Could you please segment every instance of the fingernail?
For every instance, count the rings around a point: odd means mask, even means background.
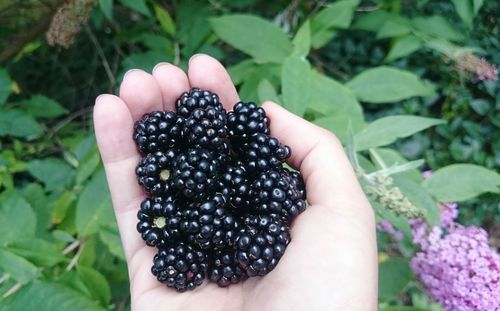
[[[127,73],[124,74],[124,79],[129,73],[139,71],[142,71],[139,69],[134,68],[135,69],[131,69],[125,72]]]
[[[96,97],[95,102],[96,103],[98,103],[100,99],[109,94],[100,94],[100,95]]]
[[[156,64],[153,69],[152,72],[153,74],[157,68],[161,66],[167,65],[171,65],[170,63],[166,62],[161,62],[157,64]]]
[[[193,59],[199,56],[206,55],[202,53],[198,53],[193,55],[192,55],[188,62],[188,67],[189,65]]]

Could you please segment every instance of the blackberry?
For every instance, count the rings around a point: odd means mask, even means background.
[[[276,138],[263,134],[258,133],[251,136],[248,139],[241,147],[237,147],[237,151],[240,155],[250,171],[262,172],[279,167],[290,157],[291,153],[290,147],[281,144]]]
[[[144,187],[145,191],[153,195],[161,195],[170,194],[172,189],[171,173],[173,162],[177,153],[174,149],[171,149],[165,153],[160,151],[149,154],[141,160],[136,168],[136,173],[139,184]]]
[[[198,88],[192,88],[189,92],[185,92],[177,99],[176,104],[177,113],[182,117],[187,118],[191,116],[193,112],[197,109],[204,109],[210,107],[214,108],[219,111],[223,111],[224,109],[221,103],[217,94],[211,92],[206,90],[202,90]]]
[[[283,255],[287,246],[290,241],[290,237],[288,228],[284,222],[276,218],[264,215],[255,216],[251,215],[244,218],[244,226],[239,232],[236,237],[235,243],[236,251],[236,259],[239,264],[246,272],[247,276],[261,276],[265,275],[274,269]]]
[[[146,198],[141,204],[137,217],[139,221],[137,225],[137,229],[141,236],[148,246],[154,246],[161,248],[171,244],[180,238],[180,229],[181,215],[178,206],[179,202],[171,197],[164,198],[160,197]]]
[[[226,287],[232,284],[235,284],[247,278],[244,270],[238,264],[235,259],[235,251],[231,248],[226,249],[218,250],[214,252],[209,256],[208,275],[209,280],[217,283],[221,287]]]
[[[199,204],[194,204],[184,211],[183,216],[183,220],[181,224],[181,230],[186,233],[189,242],[197,245],[203,249],[219,249],[225,247],[232,246],[239,226],[237,219],[227,208],[227,200],[223,195],[217,194],[207,201]]]
[[[160,151],[164,151],[177,145],[180,141],[184,119],[178,116],[173,112],[168,112],[156,111],[144,115],[141,120],[140,120],[135,123],[133,136],[140,150],[143,155]]]
[[[206,149],[200,148],[192,148],[176,157],[173,164],[173,175],[172,173],[174,187],[182,192],[182,194],[187,198],[196,201],[201,201],[207,197],[216,186],[216,181],[220,174],[220,164],[216,157],[215,153]]]
[[[230,203],[233,207],[240,208],[246,208],[250,205],[249,198],[250,183],[247,178],[247,172],[245,167],[242,163],[238,161],[232,165],[227,166],[225,171],[222,174],[219,180],[218,190],[224,195],[229,198]]]
[[[192,247],[183,243],[179,243],[175,246],[172,246],[159,251],[155,256],[153,261],[153,265],[151,269],[153,275],[157,277],[158,281],[165,284],[166,286],[175,288],[178,292],[183,292],[187,290],[191,290],[202,284],[206,276],[207,262],[207,257],[205,253],[196,250]]]
[[[293,173],[284,168],[282,169],[277,169],[261,173],[251,185],[250,194],[253,201],[253,208],[257,213],[274,214],[286,221],[290,221],[294,217],[306,209],[306,205],[304,200],[305,196],[305,191],[302,178],[299,174]]]
[[[269,120],[263,108],[258,106],[252,102],[247,103],[239,102],[233,106],[233,111],[228,113],[227,122],[228,129],[231,136],[235,136],[241,138],[247,137],[257,133],[269,134]]]
[[[225,109],[218,109],[209,105],[207,108],[196,108],[186,120],[183,129],[184,136],[191,145],[197,145],[219,151],[223,151],[228,147],[224,143],[227,138],[226,117]]]

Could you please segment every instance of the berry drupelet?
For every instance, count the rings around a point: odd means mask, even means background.
[[[207,274],[209,279],[217,284],[221,287],[226,287],[232,284],[235,284],[247,278],[246,273],[238,264],[235,259],[235,252],[231,247],[226,249],[218,250],[213,252],[209,257],[208,273]]]
[[[216,181],[220,174],[220,164],[215,153],[209,150],[201,148],[191,148],[176,157],[173,164],[173,172],[172,174],[174,187],[182,193],[187,199],[199,202],[208,197],[216,185]]]
[[[183,127],[184,119],[173,112],[166,112],[156,111],[144,115],[141,120],[140,120],[135,123],[133,136],[140,151],[145,155],[159,151],[165,151],[176,146],[181,141],[181,132]]]
[[[139,184],[144,187],[144,190],[149,193],[156,196],[163,195],[170,195],[172,188],[171,172],[174,160],[177,153],[174,149],[170,149],[166,152],[159,151],[149,154],[141,160],[136,169],[136,173]]]
[[[282,168],[261,173],[251,185],[250,196],[253,200],[253,208],[257,214],[273,214],[288,222],[294,217],[305,210],[306,206],[305,201],[303,200],[305,192],[301,175],[292,173],[286,169]]]
[[[178,243],[177,245],[164,248],[159,251],[155,256],[153,261],[153,265],[151,269],[153,275],[157,277],[158,281],[165,284],[166,286],[175,288],[178,292],[183,292],[187,290],[191,290],[202,284],[206,276],[207,262],[207,257],[205,253],[196,250],[192,247],[183,243]]]
[[[145,199],[141,204],[137,217],[139,221],[137,225],[137,229],[141,236],[148,246],[155,246],[159,248],[162,248],[175,242],[181,237],[180,227],[181,219],[180,207],[182,203],[172,197],[156,197]]]
[[[243,220],[244,226],[237,235],[235,240],[236,254],[236,259],[241,267],[245,270],[247,275],[251,277],[257,275],[261,276],[265,275],[274,269],[283,255],[287,246],[290,241],[289,231],[287,225],[282,221],[276,218],[270,216],[260,215],[249,215]]]

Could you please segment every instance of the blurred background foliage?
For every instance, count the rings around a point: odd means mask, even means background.
[[[376,0],[304,1],[222,0],[205,1],[101,0],[3,0],[0,4],[0,310],[128,310],[130,306],[126,265],[92,128],[91,112],[94,99],[100,93],[115,93],[125,72],[133,67],[151,71],[156,62],[168,61],[186,69],[190,56],[196,53],[207,53],[219,59],[227,66],[243,101],[274,100],[295,113],[336,133],[343,142],[377,212],[378,219],[389,219],[405,237],[396,243],[385,233],[379,233],[380,265],[380,310],[440,310],[439,305],[431,302],[407,265],[415,251],[405,216],[409,216],[407,207],[434,225],[439,219],[439,201],[460,202],[460,223],[482,225],[489,233],[492,247],[500,246],[500,174],[500,85],[495,64],[500,64],[500,3],[496,1],[470,0]],[[381,189],[397,189],[407,201],[396,201],[385,193],[376,193]],[[436,173],[424,182],[419,172],[430,168]]]

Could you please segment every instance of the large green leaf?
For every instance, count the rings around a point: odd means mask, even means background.
[[[100,311],[106,310],[95,302],[74,290],[60,284],[44,281],[36,281],[22,288],[9,298],[6,302],[7,310],[26,310],[49,311],[63,311],[67,310],[90,311]]]
[[[476,14],[478,13],[484,2],[484,0],[452,0],[452,1],[459,16],[469,29],[472,29],[473,24],[473,20]]]
[[[95,144],[90,151],[79,161],[76,176],[76,183],[80,185],[89,178],[96,169],[100,163],[100,159],[98,151]]]
[[[146,0],[120,0],[121,3],[125,6],[148,17],[152,15],[149,9],[146,4]]]
[[[408,164],[408,160],[403,157],[399,152],[393,149],[389,148],[378,148],[370,150],[370,155],[376,164],[378,160],[382,160],[385,167],[393,167]],[[422,179],[420,170],[416,168],[410,169],[405,171],[393,174],[393,176],[401,176],[416,182],[421,182]],[[382,169],[383,167],[377,164],[377,169]],[[373,159],[377,155],[378,159]]]
[[[496,193],[500,193],[500,175],[496,172],[480,166],[471,164],[452,164],[433,172],[432,176],[423,182],[423,186],[435,197],[440,201],[445,202],[451,202],[464,201],[470,199],[487,192]]]
[[[41,135],[43,131],[42,127],[36,122],[32,116],[23,111],[15,109],[4,110],[0,109],[0,136],[10,136],[26,138],[30,139],[35,138]]]
[[[303,58],[296,56],[290,56],[284,62],[282,68],[282,91],[283,105],[290,111],[300,116],[302,116],[306,110],[309,102],[309,95],[311,79],[312,75],[310,73],[310,64]]]
[[[33,160],[29,162],[27,167],[30,174],[40,181],[44,183],[46,187],[46,191],[61,190],[67,186],[73,181],[75,174],[75,170],[64,161],[57,158],[46,158],[39,160]]]
[[[176,31],[176,26],[168,11],[166,10],[158,4],[157,3],[154,7],[156,18],[165,32],[171,35],[174,35]]]
[[[356,29],[374,32],[377,32],[383,26],[385,22],[394,16],[388,12],[384,10],[376,10],[371,12],[365,13],[357,18],[351,27],[351,28]]]
[[[45,240],[36,238],[19,240],[18,240],[8,245],[7,250],[17,255],[21,256],[25,258],[31,262],[39,266],[49,267],[57,264],[65,260],[65,257],[61,254],[61,250],[56,248],[55,244],[49,242]]]
[[[406,285],[412,280],[413,274],[410,268],[408,259],[402,258],[394,258],[384,261],[379,264],[379,299],[389,299],[396,298]]]
[[[259,83],[258,88],[258,97],[260,102],[264,102],[268,100],[276,103],[281,104],[281,100],[280,100],[274,87],[267,79],[264,79]]]
[[[417,37],[413,35],[407,35],[396,39],[393,43],[389,52],[384,60],[386,62],[390,62],[399,58],[404,57],[418,50],[422,45],[422,41]]]
[[[11,92],[11,81],[10,77],[8,73],[5,69],[1,68],[0,69],[0,106],[2,106],[6,101]]]
[[[111,253],[117,257],[125,261],[125,257],[119,233],[117,227],[109,228],[104,227],[99,230],[99,236],[101,240],[108,248],[110,252]]]
[[[359,151],[375,147],[388,145],[400,138],[407,137],[434,125],[445,123],[445,121],[438,119],[429,118],[407,115],[402,115],[398,116],[391,116],[378,119],[371,123],[366,127],[355,135],[356,149]]]
[[[311,18],[311,27],[312,43],[313,47],[318,48],[326,44],[333,35],[336,29],[344,29],[350,26],[355,8],[359,5],[360,0],[341,0],[327,6]]]
[[[428,35],[442,39],[461,42],[465,39],[464,35],[448,22],[444,17],[440,16],[431,16],[429,17],[417,17],[412,20],[412,23],[416,29]]]
[[[0,195],[0,245],[5,245],[10,242],[18,240],[21,238],[29,238],[34,236],[36,225],[36,216],[28,202],[15,190],[11,190],[5,191]]]
[[[307,19],[299,29],[295,35],[292,42],[293,44],[293,55],[304,57],[308,55],[311,47],[311,36],[310,23]]]
[[[404,178],[398,177],[394,177],[394,183],[408,199],[411,203],[421,210],[424,214],[425,218],[431,226],[438,225],[440,220],[438,204],[434,201],[429,192],[418,183],[414,181]]]
[[[348,137],[348,129],[350,125],[353,130],[359,130],[364,127],[364,123],[362,119],[355,117],[346,117],[345,114],[340,113],[338,114],[334,114],[330,116],[323,117],[313,120],[313,123],[319,126],[329,130],[333,132],[342,142],[346,142]]]
[[[76,228],[78,233],[82,236],[86,236],[97,232],[100,225],[107,225],[115,221],[113,212],[112,210],[110,197],[104,171],[100,169],[87,184],[81,194],[77,203],[76,220]]]
[[[40,270],[34,265],[30,262],[24,258],[13,253],[7,250],[0,248],[0,270],[5,273],[7,273],[14,279],[18,282],[22,284],[28,283],[30,281],[35,279],[41,275]]]
[[[40,118],[54,118],[68,113],[68,110],[63,107],[55,101],[43,95],[34,95],[29,99],[22,102],[21,103],[22,108],[28,112],[32,116]]]
[[[281,63],[293,50],[292,44],[285,33],[276,25],[264,19],[257,16],[244,14],[233,14],[210,19],[213,29],[218,36],[227,43],[248,54],[260,62],[274,62]]]
[[[101,11],[108,20],[112,20],[113,18],[113,4],[114,0],[99,0],[99,4],[100,8]]]
[[[372,103],[386,103],[393,102],[416,96],[433,96],[435,93],[431,86],[423,83],[417,76],[410,72],[390,67],[382,66],[366,70],[356,76],[346,84],[356,95],[360,101]]]
[[[77,273],[80,278],[83,282],[89,291],[91,295],[95,298],[100,302],[102,306],[107,306],[110,300],[111,295],[111,291],[108,282],[104,276],[98,271],[92,268],[79,265],[77,267]]]
[[[377,39],[382,39],[402,36],[410,33],[412,29],[409,23],[403,22],[398,19],[390,19],[385,22],[377,32],[377,36],[376,34]]]

